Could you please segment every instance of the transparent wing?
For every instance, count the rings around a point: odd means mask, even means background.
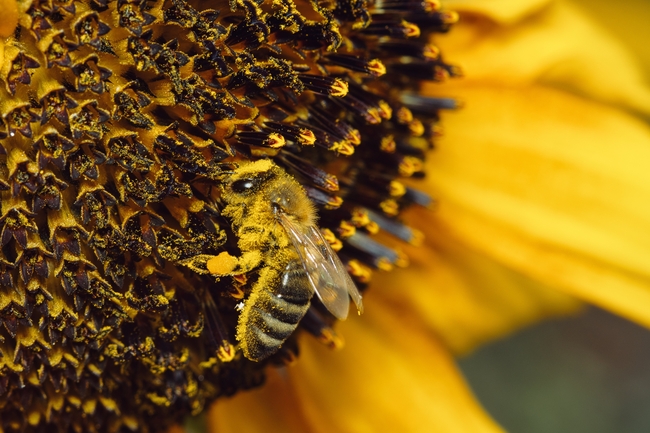
[[[352,298],[359,312],[363,312],[362,300],[361,296],[343,264],[319,231],[316,226],[310,226],[306,231],[284,214],[279,212],[279,221],[285,229],[302,262],[309,280],[316,294],[328,310],[337,318],[343,320],[347,318],[349,307],[349,296]]]

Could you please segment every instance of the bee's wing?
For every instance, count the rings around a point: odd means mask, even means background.
[[[349,296],[352,298],[359,312],[363,312],[362,298],[345,267],[315,225],[309,227],[305,232],[286,215],[280,212],[279,218],[300,258],[311,284],[319,298],[328,310],[337,318],[343,320],[347,317],[349,306]]]

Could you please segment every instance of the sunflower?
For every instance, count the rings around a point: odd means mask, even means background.
[[[439,201],[434,213],[417,210],[409,215],[410,224],[424,229],[426,242],[416,251],[407,251],[411,258],[410,268],[381,277],[366,300],[366,316],[338,326],[347,341],[344,351],[329,354],[306,340],[302,346],[301,362],[284,371],[274,372],[265,388],[217,402],[209,414],[208,431],[230,432],[263,431],[302,432],[355,432],[388,431],[487,432],[502,431],[472,397],[453,362],[454,355],[461,355],[486,342],[547,317],[579,311],[588,302],[650,327],[649,205],[650,181],[647,166],[650,155],[650,129],[644,119],[650,118],[650,91],[627,51],[570,4],[559,1],[488,2],[458,0],[447,3],[460,13],[460,21],[448,35],[437,39],[439,46],[466,71],[463,80],[447,83],[443,89],[425,85],[425,95],[453,95],[465,102],[464,109],[442,115],[445,134],[427,161],[426,189]]]
[[[435,1],[336,1],[332,2],[156,0],[38,0],[7,3],[8,16],[2,25],[0,85],[0,248],[0,382],[3,431],[159,431],[191,414],[199,414],[210,401],[263,385],[269,365],[285,365],[299,356],[299,335],[308,334],[330,347],[340,347],[342,339],[333,329],[336,319],[346,318],[350,297],[362,312],[361,296],[374,272],[406,266],[408,259],[396,242],[419,244],[422,234],[399,219],[405,208],[430,204],[429,196],[398,179],[424,177],[424,159],[439,134],[439,110],[457,106],[454,99],[420,95],[419,80],[438,82],[460,75],[459,69],[445,61],[429,37],[447,31],[458,18]]]

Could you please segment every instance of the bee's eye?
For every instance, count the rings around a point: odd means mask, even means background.
[[[232,182],[231,186],[231,190],[236,193],[243,193],[255,188],[259,183],[259,179],[250,178],[245,179],[240,179]]]

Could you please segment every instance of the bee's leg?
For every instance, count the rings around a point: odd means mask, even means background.
[[[219,276],[241,274],[248,272],[258,266],[261,260],[261,255],[259,251],[249,251],[244,253],[239,257],[232,256],[227,252],[223,252],[216,256],[213,256],[207,261],[206,266],[208,270],[212,275]]]

